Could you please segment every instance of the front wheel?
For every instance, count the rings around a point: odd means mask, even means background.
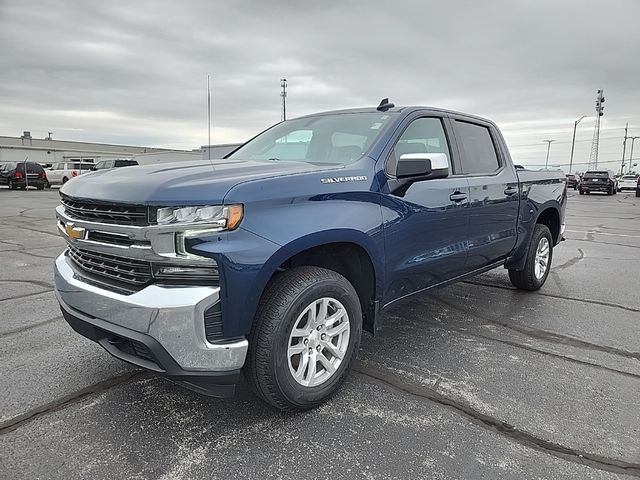
[[[339,388],[347,376],[359,345],[362,327],[362,314],[359,298],[354,288],[348,280],[336,272],[322,268],[305,266],[291,269],[277,275],[267,286],[261,299],[249,338],[249,348],[244,373],[253,391],[266,402],[283,411],[303,410],[315,407],[332,396]]]
[[[531,241],[529,245],[525,266],[523,271],[509,270],[509,277],[512,284],[519,289],[534,291],[542,287],[548,276],[551,264],[553,251],[553,240],[547,225],[537,224],[534,230]]]
[[[580,195],[584,195],[584,191],[581,189],[579,189],[579,193]]]

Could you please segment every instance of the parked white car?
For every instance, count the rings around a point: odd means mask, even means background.
[[[624,175],[619,179],[618,186],[618,191],[627,190],[631,190],[635,191],[636,189],[638,176],[634,175]]]
[[[100,161],[93,166],[92,170],[96,170],[116,168],[128,166],[137,166],[138,162],[134,160],[128,159],[113,159],[109,160],[104,160]]]
[[[51,168],[47,170],[47,177],[51,185],[62,185],[72,178],[82,174],[90,172],[94,164],[87,162],[63,162],[61,163],[53,164]]]

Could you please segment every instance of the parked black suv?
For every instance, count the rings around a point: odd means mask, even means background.
[[[0,184],[8,185],[10,189],[14,190],[20,188],[25,189],[29,186],[35,187],[40,190],[42,190],[49,185],[45,172],[42,166],[33,162],[26,162],[26,178],[25,175],[25,162],[8,162],[0,165]]]
[[[604,192],[608,195],[613,195],[617,193],[617,180],[613,171],[608,170],[606,171],[588,171],[584,173],[578,188],[580,194],[595,192]]]

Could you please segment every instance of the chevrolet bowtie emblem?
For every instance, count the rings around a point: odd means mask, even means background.
[[[86,231],[85,229],[80,227],[76,227],[73,223],[69,222],[65,224],[65,231],[68,237],[72,239],[84,239]]]

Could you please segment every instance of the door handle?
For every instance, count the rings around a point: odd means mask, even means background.
[[[504,190],[504,194],[508,196],[514,195],[514,194],[518,193],[518,188],[516,187],[508,187]]]
[[[452,193],[449,198],[451,199],[449,200],[456,202],[460,202],[466,199],[467,199],[467,194],[459,192]]]

